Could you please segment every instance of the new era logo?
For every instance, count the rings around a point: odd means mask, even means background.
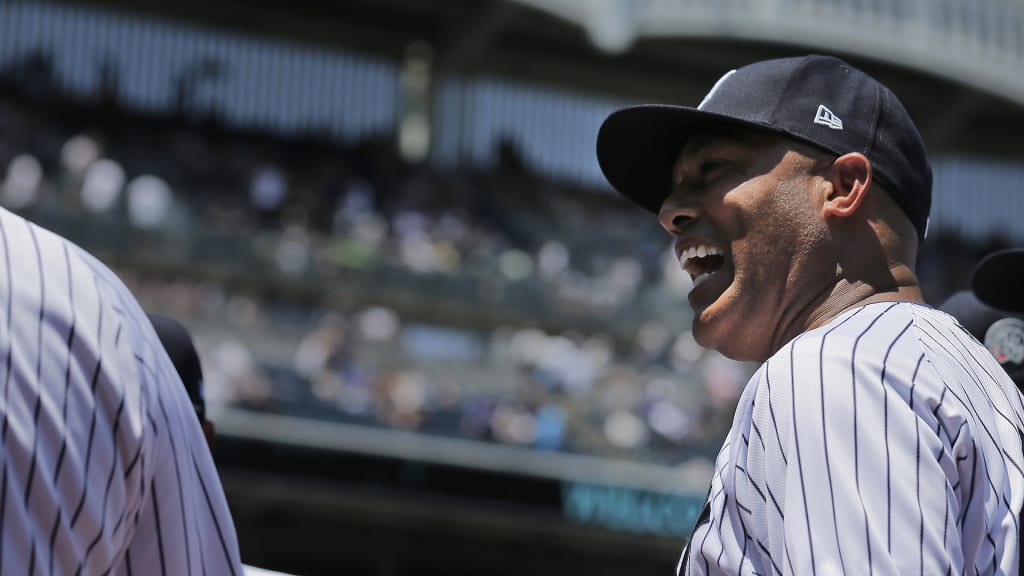
[[[819,105],[814,119],[814,123],[823,125],[836,130],[843,130],[843,121],[824,105]]]

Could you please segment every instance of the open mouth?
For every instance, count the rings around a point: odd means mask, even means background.
[[[706,244],[701,244],[684,249],[679,257],[681,268],[691,276],[694,289],[725,264],[725,258],[717,247]]]

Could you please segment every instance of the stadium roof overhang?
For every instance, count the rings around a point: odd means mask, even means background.
[[[900,96],[919,125],[931,151],[1021,157],[1018,133],[1024,130],[1024,73],[997,75],[999,61],[973,63],[955,43],[935,47],[934,55],[914,46],[923,46],[920,36],[901,47],[899,35],[888,29],[876,39],[870,35],[838,34],[826,25],[816,28],[778,21],[773,29],[762,21],[724,16],[721,10],[678,12],[663,15],[638,12],[623,0],[366,0],[219,0],[92,0],[94,4],[159,15],[259,35],[273,36],[400,58],[411,42],[422,41],[433,46],[438,73],[485,74],[549,84],[640,101],[699,102],[706,90],[723,72],[754,60],[816,51],[837,54],[885,82]],[[716,7],[718,2],[640,2],[635,4],[657,6],[697,4]],[[791,0],[739,0],[733,4],[779,4]],[[630,22],[629,26],[610,26],[616,19]],[[828,24],[828,14],[813,16]],[[862,32],[869,26],[846,26]]]

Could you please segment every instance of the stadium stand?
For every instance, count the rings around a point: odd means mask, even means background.
[[[222,434],[216,454],[239,528],[244,561],[299,574],[362,574],[663,573],[672,567],[706,489],[711,463],[750,368],[699,348],[687,331],[686,285],[659,229],[637,227],[632,209],[606,191],[595,172],[592,137],[604,113],[625,100],[681,89],[660,77],[680,66],[702,79],[753,54],[783,53],[791,47],[719,38],[680,39],[678,50],[700,49],[687,59],[672,58],[643,1],[630,42],[617,57],[597,50],[581,36],[605,33],[565,22],[571,3],[487,2],[475,9],[462,2],[327,2],[324,18],[346,32],[340,40],[303,13],[304,0],[290,8],[269,1],[211,7],[199,2],[4,3],[0,11],[0,204],[64,234],[112,264],[147,309],[173,316],[190,327],[200,348],[212,417]],[[1003,137],[982,143],[958,136],[965,124],[1024,123],[1014,92],[995,97],[984,73],[947,86],[954,69],[925,80],[962,100],[945,124],[936,119],[923,126],[938,149],[936,227],[919,262],[929,301],[937,302],[966,285],[969,270],[982,255],[1018,241],[1024,169]],[[433,93],[408,87],[418,66],[433,66],[438,76]],[[416,114],[427,110],[429,150],[417,147]],[[947,104],[916,93],[907,100],[926,114]],[[884,78],[904,72],[892,61],[874,65]],[[931,61],[917,59],[908,68],[931,71]],[[276,19],[291,24],[279,32],[263,27]],[[420,34],[410,32],[417,17],[428,23]],[[495,54],[486,67],[474,54]],[[557,65],[575,72],[558,79]],[[536,31],[521,23],[536,17]]]

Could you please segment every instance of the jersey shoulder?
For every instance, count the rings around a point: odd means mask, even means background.
[[[847,312],[825,325],[805,333],[789,342],[764,363],[753,379],[759,389],[774,389],[777,397],[782,385],[803,403],[829,398],[827,394],[807,393],[812,387],[815,392],[822,388],[876,387],[885,386],[898,391],[908,399],[912,389],[914,394],[926,397],[941,394],[943,385],[930,359],[932,351],[922,335],[923,331],[948,331],[956,329],[956,322],[943,313],[921,304],[898,302],[883,302],[866,305]]]
[[[941,317],[947,316],[925,305],[905,302],[880,302],[862,306],[846,312],[824,325],[801,335],[794,339],[774,356],[781,356],[789,347],[791,353],[807,354],[811,353],[826,357],[841,356],[846,349],[867,347],[873,351],[880,347],[887,349],[892,345],[919,343],[917,331],[922,322],[922,316],[931,317],[927,322],[945,324],[950,328],[956,325]]]

